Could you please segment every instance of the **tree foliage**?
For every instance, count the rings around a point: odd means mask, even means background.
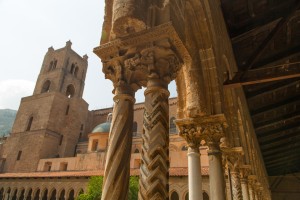
[[[101,176],[94,176],[96,177],[91,177],[88,184],[87,192],[83,194],[80,194],[77,198],[77,200],[100,200],[101,198],[103,181],[103,177]],[[139,181],[138,177],[130,177],[129,193],[128,200],[138,200],[138,191]]]

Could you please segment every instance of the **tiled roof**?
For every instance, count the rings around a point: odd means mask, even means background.
[[[0,174],[0,179],[3,178],[40,178],[67,177],[82,177],[99,176],[103,176],[104,174],[104,170],[101,170],[97,171],[68,171],[48,172],[42,172],[22,173],[6,173]],[[188,168],[170,168],[170,176],[187,176],[188,174]],[[141,173],[139,173],[139,169],[131,169],[131,175],[133,176],[137,176]],[[208,175],[208,167],[202,167],[202,175]]]

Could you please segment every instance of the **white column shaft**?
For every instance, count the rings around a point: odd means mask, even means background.
[[[188,173],[189,193],[189,200],[201,200],[203,199],[202,184],[201,163],[199,149],[200,148],[193,148],[189,147],[188,152]]]

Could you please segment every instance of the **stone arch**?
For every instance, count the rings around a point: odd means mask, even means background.
[[[46,187],[41,194],[42,200],[47,200],[48,198],[48,190]]]
[[[10,199],[14,200],[17,200],[17,196],[18,190],[19,189],[15,188],[11,191],[13,191],[12,194],[12,198]]]
[[[73,188],[70,188],[68,191],[67,195],[68,195],[67,199],[70,200],[74,200],[75,198],[75,192]]]
[[[76,67],[74,63],[71,64],[70,73],[73,74],[74,74],[75,70],[75,66]]]
[[[137,135],[138,124],[135,120],[133,123],[132,130],[133,136],[136,137]]]
[[[77,77],[78,76],[79,68],[77,65],[74,72],[74,76]]]
[[[49,198],[51,199],[49,200],[56,200],[57,192],[58,191],[54,188],[52,188],[49,193],[50,194]]]
[[[203,191],[203,200],[209,200],[209,196],[207,192],[205,191]]]
[[[58,192],[59,196],[58,195],[59,199],[60,200],[65,200],[65,196],[66,194],[65,189],[61,189],[59,193]]]
[[[75,93],[75,87],[71,84],[70,83],[67,87],[66,91],[66,95],[69,99],[70,98],[74,97]]]
[[[41,196],[40,192],[41,193],[40,191],[42,191],[38,188],[36,188],[36,190],[34,192],[33,200],[39,200],[40,198],[40,194]]]
[[[171,193],[170,198],[170,200],[179,200],[179,195],[177,191],[175,190],[174,189]]]
[[[2,200],[4,196],[4,190],[3,186],[0,190],[0,200]]]
[[[76,193],[76,197],[77,197],[81,194],[84,194],[84,189],[83,188],[79,188]]]
[[[25,188],[20,188],[22,189],[19,189],[17,196],[18,199],[22,199],[23,200],[25,196]]]
[[[6,199],[10,199],[11,193],[11,189],[9,186],[5,191],[4,196]]]
[[[185,200],[189,200],[189,191],[186,191],[184,194],[183,199]]]
[[[31,200],[33,197],[33,192],[32,188],[27,188],[27,190],[25,194],[26,194],[26,198],[25,196],[26,200]]]
[[[30,131],[32,126],[33,118],[34,120],[33,116],[29,116],[31,117],[29,118],[27,124],[26,131]]]
[[[46,80],[43,84],[42,86],[41,93],[45,93],[50,92],[51,82],[50,80]]]
[[[176,145],[172,144],[171,145],[170,143],[169,148],[170,153],[172,151],[173,152],[177,152],[178,151],[178,147]]]

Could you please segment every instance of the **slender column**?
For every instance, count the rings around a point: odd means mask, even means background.
[[[133,108],[135,101],[134,94],[140,86],[140,81],[135,74],[139,66],[132,66],[132,62],[139,58],[132,57],[134,58],[121,59],[118,57],[103,63],[103,72],[105,73],[105,77],[113,82],[114,88],[114,102],[113,115],[109,137],[107,154],[105,166],[104,179],[101,200],[110,200],[114,199],[119,200],[124,200],[128,198],[130,171],[130,162],[132,138]],[[139,72],[139,78],[144,78],[141,72]]]
[[[209,176],[210,188],[210,195],[212,200],[225,200],[226,198],[225,187],[226,189],[224,172],[222,162],[222,153],[220,149],[220,140],[224,135],[224,131],[227,126],[225,117],[222,113],[221,115],[213,115],[204,120],[201,127],[201,131],[209,148],[208,150],[209,164],[209,170],[210,178]]]
[[[253,191],[253,189],[252,184],[249,184],[249,200],[254,200]]]
[[[201,163],[199,147],[200,147],[201,137],[198,137],[202,134],[198,132],[197,131],[197,125],[192,123],[191,125],[190,123],[190,119],[183,119],[179,120],[176,120],[176,123],[180,130],[179,135],[184,138],[187,142],[189,148],[188,149],[188,154],[187,152],[188,160],[188,177],[189,195],[189,199],[192,200],[202,200],[203,198],[202,184]]]
[[[145,106],[143,128],[144,130],[142,136],[143,142],[141,155],[142,159],[140,170],[141,175],[140,178],[139,200],[143,200],[160,199],[164,200],[169,198],[169,130],[169,107],[168,100],[169,96],[168,85],[176,76],[177,71],[179,70],[181,65],[179,60],[173,49],[159,47],[160,42],[156,42],[156,46],[146,49],[141,52],[143,61],[147,61],[148,71],[147,89],[145,91]],[[169,41],[165,41],[161,44],[164,44]]]
[[[241,147],[236,147],[230,148],[226,147],[222,147],[222,151],[224,152],[224,156],[227,163],[228,167],[230,170],[231,179],[232,189],[232,196],[233,200],[242,200],[243,198],[241,184],[239,168],[240,162],[239,164],[241,155],[243,152]]]
[[[160,80],[152,77],[148,82],[146,91],[145,92],[145,100],[144,123],[144,132],[142,135],[143,142],[142,149],[142,154],[141,174],[139,196],[139,200],[162,199],[168,199],[169,165],[169,148],[168,150],[169,142],[169,107],[168,102],[169,92],[167,88],[167,84]]]
[[[242,191],[243,200],[249,200],[249,196],[248,181],[248,174],[249,176],[251,166],[249,165],[245,165],[240,168],[241,183]]]
[[[202,192],[203,194],[202,187],[202,182],[201,165],[199,148],[200,147],[196,148],[189,147],[188,152],[188,173],[189,193],[189,199],[192,200],[202,200],[203,198]]]
[[[226,199],[225,190],[225,183],[223,171],[222,162],[222,155],[221,151],[219,147],[219,143],[217,142],[210,142],[209,145],[208,155],[209,159],[209,171],[210,177],[209,176],[210,187],[210,195],[212,200],[224,200]]]
[[[248,186],[247,179],[241,179],[241,183],[242,191],[243,200],[249,200],[249,195]]]

